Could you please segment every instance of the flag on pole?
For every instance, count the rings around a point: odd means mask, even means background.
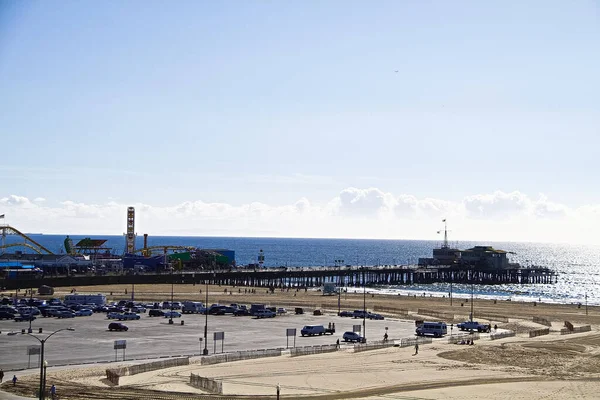
[[[0,217],[0,219],[4,219],[5,218],[5,214],[1,214]]]
[[[446,222],[446,219],[443,219],[442,222]]]

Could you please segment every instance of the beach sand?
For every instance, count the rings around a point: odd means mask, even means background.
[[[337,352],[298,357],[285,356],[250,360],[207,366],[196,364],[150,372],[121,378],[119,387],[112,387],[106,380],[105,367],[81,368],[49,373],[67,392],[60,399],[99,398],[106,392],[105,398],[130,398],[150,396],[158,390],[166,394],[180,392],[179,398],[187,398],[184,393],[203,393],[188,385],[190,373],[222,380],[224,395],[251,395],[257,398],[275,398],[276,386],[280,385],[282,398],[295,399],[461,399],[474,396],[489,399],[545,399],[550,398],[591,399],[599,397],[600,383],[600,316],[596,307],[585,308],[574,305],[541,304],[476,300],[474,307],[475,316],[492,315],[508,317],[508,322],[490,320],[501,329],[510,329],[517,332],[517,336],[493,341],[485,334],[474,346],[450,344],[443,340],[421,345],[417,356],[412,347],[395,347],[354,353],[352,345],[345,345]],[[271,295],[263,288],[256,288],[256,294],[243,293],[245,288],[215,287],[209,289],[210,302],[235,303],[265,303],[277,306],[302,305],[308,310],[315,308],[337,311],[337,297],[328,297],[314,291],[276,291]],[[418,309],[425,309],[454,315],[449,323],[465,319],[471,307],[465,300],[454,299],[452,307],[448,298],[367,295],[366,302],[369,310],[385,307],[389,309],[408,309],[408,319],[437,319],[418,314]],[[146,301],[170,298],[171,285],[135,285],[136,300]],[[113,293],[111,300],[130,298],[131,286],[77,288],[78,293]],[[175,285],[176,300],[203,300],[205,293],[199,293],[200,286]],[[342,294],[341,298],[342,310],[362,309],[363,292]],[[549,335],[529,338],[528,331],[546,327],[531,320],[535,316],[552,321]],[[591,325],[591,332],[560,335],[565,320],[576,326]],[[20,383],[35,385],[37,376],[22,376]],[[56,288],[59,295],[69,293],[72,288]],[[2,390],[12,389],[3,385]]]

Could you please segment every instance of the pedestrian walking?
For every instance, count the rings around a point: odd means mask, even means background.
[[[419,346],[417,342],[415,345],[415,355],[416,355],[418,354]]]
[[[0,383],[2,383],[4,377],[4,373],[3,369],[0,369]]]
[[[340,346],[340,344],[339,337],[336,342],[336,347],[339,348]]]
[[[14,386],[16,385],[17,379],[16,375],[13,375],[12,382],[13,382],[13,386]]]
[[[51,387],[50,392],[51,394],[51,398],[54,399],[55,399],[56,395],[56,388],[54,384]]]

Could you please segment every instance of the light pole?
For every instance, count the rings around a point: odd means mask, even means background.
[[[341,283],[342,279],[341,274],[341,268],[344,262],[344,260],[335,260],[336,264],[339,266],[338,275],[338,316],[340,315],[341,311]]]
[[[206,282],[205,297],[206,295],[205,304],[205,316],[204,337],[204,346],[203,355],[208,355],[207,340],[207,334],[208,314],[208,292],[209,288],[208,281],[208,273],[207,275]]]
[[[169,324],[173,324],[173,311],[174,293],[174,282],[173,277],[174,279],[173,271],[171,268],[171,296],[170,309],[170,313]]]
[[[472,268],[471,271],[471,305],[470,320],[472,323],[473,319],[473,310],[474,304],[473,306],[474,294],[474,268]]]
[[[366,342],[366,276],[364,270],[363,272],[363,321],[363,338]]]
[[[71,327],[68,328],[60,329],[54,332],[53,332],[43,339],[41,339],[33,335],[28,333],[28,335],[34,338],[39,341],[41,345],[40,354],[40,372],[39,395],[39,400],[45,400],[45,372],[47,363],[44,359],[44,354],[45,344],[48,339],[55,334],[59,332],[67,330],[70,331],[74,331],[75,329]]]

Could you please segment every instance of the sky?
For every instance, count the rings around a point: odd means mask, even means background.
[[[126,207],[135,206],[138,232],[158,235],[313,237],[400,239],[437,239],[446,218],[456,240],[472,240],[595,243],[600,222],[600,111],[600,3],[596,1],[376,1],[184,1],[62,2],[0,0],[0,210],[5,222],[23,231],[68,234],[120,234],[126,230]]]

